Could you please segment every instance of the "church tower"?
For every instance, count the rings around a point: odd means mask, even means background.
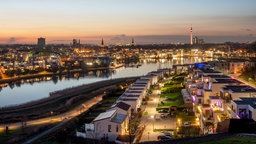
[[[104,42],[103,37],[101,43],[100,48],[103,49],[104,49]]]
[[[132,38],[132,41],[131,46],[135,46],[134,38]]]

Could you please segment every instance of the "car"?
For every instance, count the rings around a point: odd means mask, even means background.
[[[167,131],[163,131],[162,134],[166,136],[170,136],[171,138],[171,133]]]
[[[162,134],[161,136],[160,134],[157,138],[158,141],[167,140],[172,139],[172,137],[171,136],[167,136]]]
[[[168,110],[164,109],[162,109],[157,112],[159,113],[168,113]]]
[[[190,126],[190,122],[184,122],[184,126]]]
[[[161,113],[160,117],[163,118],[167,118],[168,117],[168,113]]]

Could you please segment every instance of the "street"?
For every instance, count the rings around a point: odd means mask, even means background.
[[[155,141],[157,140],[157,136],[161,134],[161,131],[153,131],[154,129],[156,130],[163,129],[175,129],[176,127],[176,122],[175,118],[171,118],[169,117],[165,118],[161,118],[156,110],[157,104],[158,106],[160,96],[159,94],[159,90],[153,90],[153,91],[152,95],[148,96],[153,100],[148,101],[147,106],[146,104],[145,112],[149,113],[147,114],[142,116],[140,126],[145,126],[145,130],[143,132],[140,142],[151,141]]]

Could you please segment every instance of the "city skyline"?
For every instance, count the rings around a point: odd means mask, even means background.
[[[121,1],[111,0],[103,1],[99,0],[91,1],[85,1],[79,0],[73,1],[65,0],[60,2],[56,0],[49,1],[25,0],[23,1],[13,0],[1,2],[0,10],[2,19],[0,23],[0,44],[10,43],[30,43],[35,44],[38,37],[45,37],[47,43],[70,43],[73,38],[79,38],[84,43],[100,44],[102,36],[106,44],[125,43],[131,42],[131,38],[135,38],[135,43],[143,44],[152,43],[173,43],[178,42],[189,43],[189,35],[191,23],[193,27],[193,35],[205,39],[206,42],[223,42],[227,41],[242,42],[253,42],[256,38],[256,30],[254,26],[256,23],[256,11],[254,8],[256,1],[250,0],[243,1],[241,0],[233,1],[227,0],[223,1],[217,0],[211,0],[206,2],[202,0],[190,1],[183,0],[179,1],[171,0],[164,0],[158,1],[148,0],[134,1],[136,0],[126,1]]]

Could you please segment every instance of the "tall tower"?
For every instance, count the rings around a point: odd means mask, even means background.
[[[193,45],[193,35],[192,26],[191,24],[190,31],[190,45]]]
[[[101,43],[100,48],[104,48],[104,44],[103,37]]]
[[[131,46],[135,46],[134,38],[132,38],[132,41]]]

